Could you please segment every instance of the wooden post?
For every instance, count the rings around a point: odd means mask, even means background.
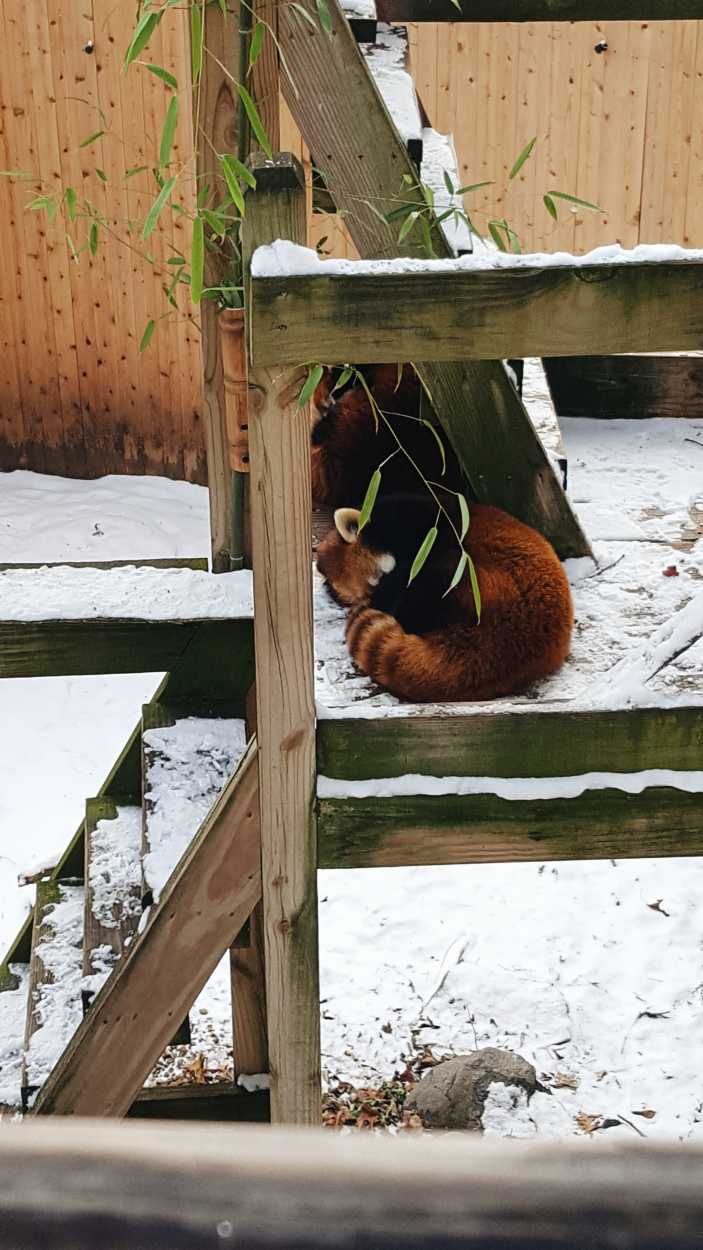
[[[262,830],[262,865],[272,1121],[291,1123],[320,1123],[319,999],[317,933],[313,662],[311,497],[308,412],[297,403],[305,371],[274,366],[250,371],[250,465],[255,613],[257,732],[260,755],[260,799]],[[252,249],[280,237],[303,243],[306,235],[306,206],[303,169],[294,157],[287,155],[253,160],[257,191],[248,195],[243,230],[245,281]]]
[[[233,81],[238,75],[238,21],[235,13],[229,12],[224,16],[218,4],[204,4],[204,53],[201,79],[194,91],[193,112],[197,186],[210,185],[212,199],[225,198],[226,188],[216,154],[236,151],[237,92]],[[200,304],[205,431],[210,507],[212,566],[215,572],[230,571],[231,474],[228,462],[223,370],[216,301],[205,300]],[[218,254],[205,249],[205,286],[219,285],[223,277],[223,263]]]

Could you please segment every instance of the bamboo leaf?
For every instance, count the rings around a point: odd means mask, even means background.
[[[77,197],[75,189],[72,187],[67,187],[65,191],[64,196],[68,217],[70,221],[74,221],[76,217],[77,207]]]
[[[433,424],[424,418],[420,418],[422,423],[432,434],[440,451],[441,461],[442,466],[440,476],[444,476],[446,469],[446,456],[443,443],[437,430]]]
[[[159,79],[175,91],[178,87],[178,83],[176,77],[164,68],[152,63],[147,63],[146,68]]]
[[[470,522],[470,515],[468,505],[465,496],[460,493],[457,496],[459,504],[461,522],[460,537],[461,542],[468,531]]]
[[[505,244],[498,222],[493,221],[489,221],[488,226],[489,232],[494,242],[499,249],[504,252],[507,250]]]
[[[447,170],[443,170],[443,178],[445,186],[449,194],[452,195],[454,194],[455,190],[453,182]]]
[[[513,165],[508,175],[510,180],[514,179],[522,168],[530,156],[536,142],[537,136],[534,136],[526,145],[520,153]]]
[[[548,194],[553,198],[561,199],[580,207],[599,212],[602,211],[598,205],[592,203],[579,198],[570,194],[557,191],[552,191]]]
[[[473,561],[469,555],[468,560],[468,566],[472,591],[477,617],[477,623],[480,623],[481,615],[481,596],[475,567]]]
[[[146,240],[152,233],[156,225],[160,213],[170,197],[176,182],[176,178],[174,175],[165,182],[158,196],[152,205],[146,218],[142,232],[142,239]]]
[[[167,166],[170,161],[171,152],[174,139],[177,122],[179,105],[178,96],[174,95],[170,101],[162,131],[159,153],[159,160],[160,166]]]
[[[558,220],[557,210],[551,195],[545,194],[543,197],[543,202],[545,207],[552,218],[556,221]]]
[[[291,0],[290,7],[294,10],[314,29],[316,29],[314,21],[312,17],[303,6],[302,4],[294,2],[296,0]]]
[[[256,189],[256,178],[252,171],[244,164],[234,156],[228,155],[226,159],[229,165],[235,172],[239,180],[248,186],[252,189]]]
[[[425,183],[421,183],[421,192],[426,203],[430,208],[434,208],[434,204],[435,200],[434,193],[431,187]]]
[[[419,217],[419,212],[415,210],[411,210],[410,212],[402,223],[398,235],[398,243],[402,242],[409,234]]]
[[[99,230],[97,222],[94,221],[91,225],[89,235],[89,248],[90,254],[94,256],[96,254],[98,246],[98,234]]]
[[[100,168],[96,168],[95,173],[104,183],[108,183],[108,179],[107,175],[104,170]]]
[[[332,34],[332,21],[330,11],[326,0],[315,0],[315,3],[321,27],[326,34]]]
[[[233,158],[227,155],[223,155],[220,159],[223,174],[231,197],[240,215],[243,215],[245,210],[244,197],[233,166]]]
[[[191,277],[190,281],[191,299],[197,305],[202,298],[203,288],[204,262],[204,225],[202,217],[198,216],[194,219],[193,226],[191,256]]]
[[[494,181],[482,181],[474,184],[468,184],[457,189],[457,193],[462,195],[467,194],[484,187],[494,185]]]
[[[160,21],[164,10],[155,11],[145,11],[137,24],[130,44],[125,55],[123,69],[127,70],[140,54],[149,41]]]
[[[323,366],[318,364],[309,368],[307,377],[298,397],[298,407],[302,408],[308,403],[312,396],[323,375],[324,371]]]
[[[249,54],[249,69],[253,68],[257,61],[261,52],[266,29],[263,22],[257,21],[254,27],[251,40]]]
[[[141,339],[139,346],[139,353],[143,353],[148,347],[152,339],[155,328],[155,322],[152,318],[147,324]]]
[[[266,155],[272,159],[272,150],[271,145],[254,102],[246,89],[241,83],[237,83],[237,89],[251,126],[251,128],[259,144]]]
[[[353,375],[354,371],[351,367],[347,366],[343,369],[333,388],[333,392],[344,387]]]
[[[468,553],[462,552],[450,584],[442,597],[445,597],[459,585],[464,575],[469,559]]]
[[[408,580],[408,586],[414,580],[424,566],[435,542],[438,533],[437,526],[432,526],[426,535],[412,563]]]
[[[79,144],[79,148],[85,148],[103,136],[105,132],[104,130],[99,130],[92,133]]]
[[[149,168],[145,164],[140,166],[130,168],[125,171],[124,178],[126,180],[131,178],[137,174],[144,172]]]
[[[374,472],[369,482],[364,498],[359,518],[358,531],[360,533],[370,519],[381,483],[381,469],[377,468]]]
[[[423,243],[428,257],[433,258],[436,256],[431,233],[430,225],[427,217],[422,215],[419,220],[420,228],[423,238]]]
[[[11,169],[2,169],[0,172],[0,176],[14,178],[24,180],[31,180],[35,177],[31,172]]]
[[[204,22],[204,5],[202,0],[197,0],[191,7],[191,71],[193,84],[197,84],[202,70],[203,56]]]

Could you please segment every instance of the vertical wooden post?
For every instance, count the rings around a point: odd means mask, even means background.
[[[315,793],[315,758],[309,425],[307,409],[297,406],[305,371],[289,367],[250,370],[250,467],[255,619],[257,711],[262,832],[262,865],[272,1121],[313,1125],[320,1121],[319,990],[317,936]],[[300,243],[306,240],[304,171],[294,156],[282,155],[271,160],[253,159],[258,189],[248,195],[243,228],[245,281],[253,248],[281,237]]]
[[[216,154],[236,151],[237,94],[234,80],[238,74],[238,22],[236,11],[223,14],[218,4],[204,4],[204,56],[200,82],[194,89],[193,109],[197,186],[209,185],[213,201],[225,198],[226,188]],[[230,571],[231,472],[228,461],[223,371],[216,301],[206,300],[200,304],[205,432],[210,508],[212,567],[215,572]],[[205,250],[205,286],[219,285],[223,277],[222,262],[215,253]]]

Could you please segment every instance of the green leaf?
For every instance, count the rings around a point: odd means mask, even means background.
[[[438,534],[438,530],[436,526],[432,526],[426,535],[415,557],[410,570],[408,581],[408,586],[412,582],[422,569],[431,551]]]
[[[290,7],[294,10],[314,29],[316,29],[314,21],[312,17],[303,6],[302,4],[294,2],[296,0],[291,0]]]
[[[147,63],[146,68],[159,79],[174,90],[178,89],[178,83],[176,77],[164,68],[152,63]]]
[[[592,203],[579,198],[570,194],[557,191],[552,191],[548,194],[553,198],[561,199],[578,206],[598,212],[602,211],[598,205]]]
[[[344,387],[354,374],[354,370],[347,365],[343,370],[333,388],[333,392]]]
[[[105,130],[99,130],[92,133],[79,144],[79,148],[84,148],[101,138],[105,134]]]
[[[423,237],[423,242],[427,256],[433,259],[436,255],[433,244],[430,226],[427,216],[422,215],[419,220],[420,229]]]
[[[257,21],[254,27],[251,40],[249,54],[249,70],[253,67],[258,59],[262,49],[266,28],[263,22]]]
[[[332,34],[332,21],[330,11],[326,0],[315,0],[316,7],[321,27],[326,34]]]
[[[147,324],[141,339],[139,346],[139,353],[143,353],[148,347],[152,339],[155,328],[155,322],[152,318]]]
[[[98,224],[94,221],[91,225],[89,235],[89,248],[90,254],[94,256],[96,254],[98,246]]]
[[[381,469],[377,468],[374,472],[369,482],[364,498],[359,518],[358,531],[360,533],[370,519],[381,483]]]
[[[191,256],[191,277],[190,281],[191,299],[197,305],[202,298],[203,288],[204,262],[204,224],[202,218],[198,216],[194,219],[193,226]]]
[[[167,259],[166,263],[170,265],[185,265],[185,257],[178,255],[173,255]]]
[[[220,159],[222,169],[229,192],[234,203],[240,214],[243,215],[245,210],[244,197],[240,186],[237,180],[236,174],[232,163],[234,158],[224,154]]]
[[[159,216],[163,208],[170,197],[176,182],[176,178],[174,175],[165,182],[158,196],[152,205],[146,218],[142,232],[142,239],[146,240],[152,233],[156,225]]]
[[[543,202],[545,207],[552,218],[556,221],[558,220],[557,210],[551,195],[545,194],[543,197]]]
[[[208,225],[213,233],[216,237],[223,238],[227,230],[228,226],[227,222],[222,216],[215,213],[210,210],[204,208],[200,210],[200,214]]]
[[[137,25],[130,44],[125,55],[124,64],[125,71],[140,54],[149,41],[160,21],[164,10],[155,11],[144,11]]]
[[[259,144],[266,155],[272,159],[272,150],[271,145],[254,102],[246,89],[241,83],[237,83],[237,89],[251,126],[251,128]]]
[[[202,70],[203,56],[204,24],[204,5],[202,0],[197,0],[191,7],[191,71],[193,84],[197,84]]]
[[[521,246],[518,237],[512,229],[506,223],[505,227],[511,251],[515,254],[521,254]]]
[[[508,175],[510,180],[514,179],[530,156],[536,142],[538,136],[534,136],[523,149],[514,163]]]
[[[461,521],[460,538],[462,542],[468,530],[470,522],[470,517],[468,505],[465,496],[460,493],[457,496],[459,505]]]
[[[238,159],[234,156],[228,155],[226,159],[230,167],[234,170],[238,179],[252,189],[256,189],[256,178],[252,171]]]
[[[160,166],[166,166],[169,164],[175,133],[177,123],[179,104],[178,95],[173,95],[170,101],[162,131],[159,153],[159,162]]]
[[[469,555],[468,560],[468,565],[472,591],[477,618],[477,623],[480,623],[481,615],[481,596],[475,567],[473,561]]]
[[[147,170],[149,166],[143,165],[135,167],[132,167],[126,170],[124,176],[125,180],[129,179],[138,174]]]
[[[504,241],[499,224],[494,221],[489,221],[488,226],[489,231],[494,242],[499,249],[504,252],[507,250]]]
[[[32,180],[34,176],[31,172],[11,169],[0,169],[0,176],[20,179],[23,180]]]
[[[95,172],[102,182],[107,183],[108,181],[108,177],[104,170],[100,168],[96,168]]]
[[[494,185],[494,181],[483,181],[473,184],[469,184],[462,186],[457,189],[457,193],[462,195],[467,194],[484,187]]]
[[[434,208],[435,199],[433,190],[430,186],[424,183],[421,183],[421,191],[426,203],[430,208]]]
[[[450,195],[454,195],[455,189],[452,180],[448,172],[445,169],[443,172],[443,179],[447,190]]]
[[[459,585],[464,575],[469,559],[468,553],[462,552],[450,584],[447,588],[442,597],[445,597]]]
[[[307,377],[298,397],[298,407],[302,408],[308,403],[312,396],[323,375],[324,371],[323,366],[318,364],[309,368]]]
[[[77,207],[77,198],[75,189],[72,187],[67,187],[65,191],[64,195],[68,217],[70,221],[74,221],[76,217]]]
[[[420,418],[421,422],[432,434],[436,442],[440,452],[441,460],[442,464],[440,476],[444,476],[446,469],[446,456],[444,446],[438,431],[432,423],[424,418]]]
[[[402,223],[398,235],[398,242],[400,243],[408,236],[419,216],[419,212],[415,210],[411,210],[411,211]]]
[[[79,255],[73,240],[71,236],[67,232],[66,236],[66,240],[68,244],[72,259],[76,262],[78,261]]]

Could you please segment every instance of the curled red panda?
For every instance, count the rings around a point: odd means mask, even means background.
[[[423,422],[429,418],[428,405],[412,366],[404,365],[399,378],[396,364],[372,366],[360,366],[370,391],[387,420],[376,420],[366,389],[358,382],[339,392],[335,391],[335,373],[331,369],[325,372],[314,394],[311,442],[312,496],[315,507],[360,506],[373,473],[385,461],[382,471],[382,493],[417,492],[422,482],[408,455],[421,467],[425,477],[459,488],[460,472],[454,455],[441,430],[433,431]],[[391,431],[395,431],[404,449],[398,450],[398,442]]]
[[[415,702],[487,700],[516,693],[557,670],[568,655],[573,619],[570,589],[564,570],[549,543],[536,531],[498,509],[480,504],[471,505],[470,527],[462,545],[474,561],[481,598],[481,619],[478,623],[469,574],[446,595],[458,562],[458,542],[445,516],[440,517],[438,538],[418,576],[408,585],[411,564],[428,529],[436,522],[436,507],[429,497],[388,496],[378,499],[369,522],[359,534],[359,510],[345,507],[335,512],[335,528],[318,547],[317,565],[336,601],[350,609],[345,636],[352,656],[359,668],[395,696]]]

